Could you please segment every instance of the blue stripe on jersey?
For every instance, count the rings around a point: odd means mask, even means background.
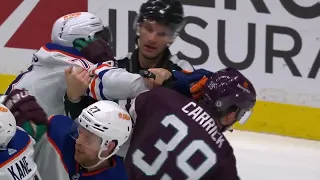
[[[89,64],[84,60],[80,59],[80,60],[85,67],[85,69],[89,69]]]
[[[76,56],[80,56],[83,57],[83,54],[80,52],[75,48],[71,47],[67,47],[56,44],[50,43],[48,43],[44,46],[49,50],[57,50],[65,52]]]
[[[24,72],[18,75],[14,81],[12,81],[12,82],[9,86],[5,93],[5,95],[8,95],[12,90],[14,85],[18,83],[24,76],[25,74],[32,71],[33,69],[33,65],[29,66],[27,70]]]
[[[9,143],[7,147],[8,147],[8,149],[0,151],[0,166],[3,162],[4,163],[11,158],[12,158],[18,153],[24,150],[29,144],[29,143],[31,140],[30,136],[25,131],[18,129],[17,129],[16,133],[12,139]],[[16,151],[12,153],[8,150],[10,149]]]
[[[108,100],[104,95],[103,91],[103,87],[102,80],[99,84],[99,91],[100,95],[103,100]]]
[[[100,79],[99,87],[99,91],[100,95],[103,100],[108,100],[104,95],[103,90],[103,86],[102,82],[103,84],[103,79],[102,79],[106,72],[107,72],[111,69],[107,69],[109,70],[104,70],[98,73],[98,75]]]

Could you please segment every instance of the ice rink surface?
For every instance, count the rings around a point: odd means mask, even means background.
[[[226,133],[226,137],[230,142],[234,149],[237,160],[237,165],[240,176],[242,180],[320,180],[320,142],[285,137],[272,135],[254,133],[239,131],[235,131],[231,133]]]

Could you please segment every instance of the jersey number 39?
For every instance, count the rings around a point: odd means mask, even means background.
[[[170,152],[175,150],[175,149],[183,140],[188,134],[188,126],[183,123],[177,116],[173,115],[169,115],[164,118],[161,122],[162,125],[166,127],[170,125],[174,127],[177,131],[177,132],[170,140],[167,144],[163,141],[160,138],[154,145],[160,152],[152,164],[149,164],[143,160],[145,153],[138,149],[132,154],[133,164],[143,171],[146,175],[151,176],[156,175],[167,159]],[[217,160],[215,152],[202,140],[193,140],[176,158],[176,166],[187,176],[187,180],[192,180],[199,179],[209,171],[213,167]],[[203,163],[195,169],[187,162],[198,150],[206,157]],[[162,175],[161,180],[169,180],[173,179],[166,173]]]

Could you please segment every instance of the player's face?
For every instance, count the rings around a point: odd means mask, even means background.
[[[80,126],[79,127],[78,133],[78,137],[76,140],[75,151],[75,155],[74,157],[77,162],[85,166],[92,166],[96,164],[99,160],[98,155],[101,145],[102,139],[85,129]]]
[[[151,59],[155,58],[162,52],[163,52],[166,47],[172,42],[173,32],[167,27],[161,24],[157,23],[153,21],[146,20],[144,21],[138,25],[138,31],[140,35],[139,38],[139,49],[141,54],[146,58]]]
[[[232,112],[224,116],[220,122],[222,126],[229,127],[230,127],[237,121],[236,116],[236,112]]]

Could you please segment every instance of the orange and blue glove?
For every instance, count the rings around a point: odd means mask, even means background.
[[[206,82],[207,78],[214,74],[213,72],[203,69],[199,69],[192,72],[181,71],[177,71],[177,70],[172,72],[174,80],[175,80],[174,86],[173,88],[178,92],[189,97],[197,99],[201,97],[202,90]]]

